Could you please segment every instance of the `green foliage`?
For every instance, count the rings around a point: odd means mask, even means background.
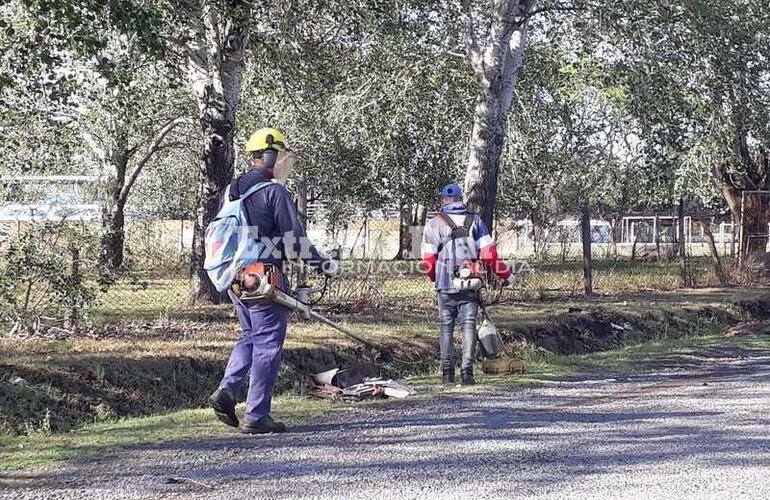
[[[766,3],[757,0],[705,1],[680,0],[675,2],[626,0],[604,10],[603,36],[618,48],[629,83],[631,109],[642,127],[646,155],[650,168],[646,175],[657,178],[668,193],[662,193],[667,204],[684,194],[696,204],[712,210],[725,207],[713,173],[722,168],[732,173],[743,173],[750,162],[749,151],[770,143],[770,126],[766,117],[770,111],[770,89],[767,84],[770,71],[770,43],[766,28],[770,20]]]
[[[36,224],[24,228],[3,246],[0,265],[0,321],[11,326],[11,331],[35,334],[51,326],[74,326],[78,320],[85,317],[97,298],[99,286],[106,287],[109,283],[106,277],[99,282],[93,279],[95,273],[96,237],[91,230],[77,224],[59,222]]]
[[[385,208],[396,209],[400,203],[434,205],[439,185],[460,178],[470,123],[467,119],[472,104],[468,90],[473,84],[473,77],[462,56],[445,49],[446,30],[454,29],[452,13],[435,11],[435,6],[412,3],[395,3],[381,10],[360,15],[358,6],[346,6],[340,16],[330,5],[300,18],[293,11],[276,23],[291,23],[292,31],[272,39],[261,39],[251,55],[254,63],[248,64],[240,120],[243,138],[256,127],[269,123],[283,129],[300,156],[295,173],[306,176],[313,200],[326,202],[326,216],[331,224],[344,225],[353,213],[367,213]],[[329,26],[336,26],[335,36],[329,37]],[[270,65],[264,61],[281,61]]]
[[[641,163],[639,129],[628,110],[628,89],[623,74],[612,65],[573,45],[573,36],[554,33],[545,40],[535,39],[528,49],[528,62],[519,84],[519,106],[509,121],[509,137],[502,163],[502,215],[528,216],[540,228],[547,228],[563,214],[575,213],[583,206],[589,206],[601,215],[609,216],[626,211],[643,203],[642,188],[647,181],[640,173]]]
[[[623,1],[598,4],[576,0],[571,2],[538,2],[536,7],[547,11],[529,20],[531,36],[510,117],[507,145],[502,158],[498,214],[505,216],[529,216],[544,224],[587,203],[600,215],[616,216],[632,210],[669,210],[680,196],[687,195],[695,207],[721,212],[726,207],[712,175],[717,168],[740,174],[751,159],[745,152],[770,143],[769,10],[758,0]],[[253,129],[269,123],[285,130],[299,156],[293,183],[306,176],[312,201],[324,202],[330,226],[344,226],[353,215],[419,205],[433,207],[438,186],[463,177],[476,82],[465,56],[462,10],[459,2],[381,1],[362,3],[334,1],[271,5],[254,3],[236,136],[238,150]],[[198,1],[8,0],[0,3],[0,45],[7,56],[0,63],[0,173],[13,174],[36,172],[103,174],[102,201],[106,208],[114,208],[114,194],[150,145],[154,131],[174,117],[194,117],[199,111],[192,89],[182,83],[192,43],[199,35],[202,8],[213,5],[223,15],[243,3]],[[197,204],[201,139],[192,127],[174,131],[138,179],[125,210],[140,217],[193,218]],[[472,6],[481,17],[487,3]]]

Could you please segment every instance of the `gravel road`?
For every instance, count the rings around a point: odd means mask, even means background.
[[[482,390],[474,393],[352,412],[336,418],[292,429],[287,435],[242,437],[140,447],[124,450],[82,467],[50,474],[34,489],[21,487],[0,492],[0,498],[251,498],[374,499],[427,498],[456,499],[529,498],[770,498],[770,350],[705,350],[696,357],[656,359],[640,374],[595,376],[524,388]],[[168,483],[169,477],[181,478],[182,482]]]

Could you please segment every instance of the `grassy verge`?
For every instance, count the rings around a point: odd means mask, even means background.
[[[151,446],[159,443],[222,438],[233,435],[235,431],[220,424],[207,409],[191,409],[155,416],[123,419],[113,422],[90,424],[66,433],[51,434],[42,429],[22,437],[0,437],[0,470],[45,469],[61,467],[91,459],[116,450],[140,446]],[[420,398],[440,397],[504,387],[513,390],[518,386],[552,381],[571,374],[597,372],[603,373],[632,372],[642,369],[647,361],[663,357],[688,357],[710,348],[770,349],[770,336],[754,336],[725,338],[721,334],[706,335],[652,342],[589,355],[553,355],[543,351],[533,351],[524,354],[530,369],[522,376],[495,376],[477,375],[478,385],[471,388],[444,388],[438,385],[438,375],[434,373],[409,377],[405,381],[420,389]],[[274,416],[292,425],[300,425],[337,412],[349,412],[378,405],[392,405],[400,402],[337,403],[290,396],[277,397],[274,403]]]
[[[208,409],[190,409],[154,416],[122,419],[118,421],[90,424],[66,433],[51,434],[42,429],[22,437],[0,437],[0,470],[41,469],[63,466],[73,461],[81,461],[95,458],[109,451],[132,446],[150,445],[165,442],[207,438],[214,438],[232,435],[235,431],[216,420]],[[331,406],[326,402],[296,397],[279,397],[275,403],[275,415],[290,425],[296,425],[332,411],[343,410],[341,406]]]
[[[541,350],[531,350],[519,353],[527,364],[527,372],[520,375],[486,375],[482,373],[476,373],[477,385],[471,388],[459,387],[446,389],[439,385],[439,375],[435,373],[409,377],[406,381],[420,387],[429,394],[450,395],[464,392],[484,390],[490,387],[514,389],[522,385],[539,384],[565,379],[565,377],[595,373],[610,374],[628,374],[644,372],[650,369],[649,362],[662,359],[683,361],[711,350],[770,350],[770,335],[759,335],[739,336],[726,338],[720,330],[700,335],[654,341],[596,353],[576,355],[557,355]]]
[[[92,338],[77,337],[54,341],[0,339],[0,437],[10,447],[24,444],[22,436],[69,436],[81,427],[107,429],[122,425],[120,418],[148,416],[149,426],[179,411],[204,406],[206,396],[216,387],[233,343],[240,332],[233,318],[203,321],[163,320],[107,326]],[[518,382],[548,380],[581,368],[581,354],[613,350],[606,362],[619,363],[624,348],[646,342],[665,342],[719,332],[729,325],[745,319],[767,318],[770,300],[766,290],[701,290],[687,292],[638,294],[571,301],[529,302],[495,307],[491,313],[502,335],[529,363],[529,373]],[[328,327],[301,321],[291,322],[282,369],[276,389],[282,395],[297,394],[302,375],[340,366],[351,367],[372,376],[380,375],[401,378],[429,373],[436,368],[437,336],[434,311],[404,307],[344,314],[331,312],[333,317],[364,336],[393,348],[398,362],[386,367],[376,365],[362,350]],[[601,356],[584,362],[594,364]],[[425,384],[425,380],[415,379],[415,383]]]
[[[558,378],[566,375],[585,372],[622,373],[632,373],[648,370],[647,361],[663,358],[683,360],[709,349],[732,349],[736,348],[752,350],[770,348],[770,336],[724,337],[722,329],[713,329],[711,333],[684,337],[673,339],[657,340],[596,353],[575,355],[550,356],[536,353],[527,359],[531,369],[528,375],[540,382],[552,377]]]

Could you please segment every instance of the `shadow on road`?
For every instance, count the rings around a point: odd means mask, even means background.
[[[639,466],[666,466],[683,462],[719,467],[766,466],[770,461],[770,440],[766,404],[769,399],[770,350],[719,349],[686,356],[670,356],[648,363],[645,373],[614,378],[602,374],[543,386],[486,391],[340,415],[315,424],[296,427],[286,435],[222,438],[131,447],[104,457],[72,473],[51,477],[64,487],[76,477],[81,484],[102,484],[106,474],[114,480],[140,483],[150,491],[164,492],[163,478],[175,474],[214,485],[258,482],[262,494],[268,497],[285,494],[288,483],[300,487],[309,481],[328,480],[343,492],[364,480],[379,485],[395,480],[406,483],[435,482],[458,485],[470,472],[483,474],[490,483],[514,480],[518,488],[552,487],[590,475],[608,474]]]

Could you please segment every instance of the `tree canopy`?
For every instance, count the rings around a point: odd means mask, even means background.
[[[476,2],[401,0],[394,2],[319,2],[311,0],[274,5],[228,0],[6,0],[0,4],[0,112],[2,132],[0,163],[2,174],[83,172],[99,176],[106,221],[119,221],[126,207],[148,216],[197,218],[199,232],[216,212],[217,195],[245,165],[240,152],[251,130],[267,124],[283,129],[300,157],[292,183],[305,186],[310,200],[326,207],[320,214],[331,229],[346,225],[352,217],[395,212],[407,223],[416,225],[435,204],[437,190],[447,181],[465,181],[471,204],[493,223],[495,218],[525,217],[543,223],[587,207],[610,218],[630,211],[671,209],[681,197],[694,209],[736,216],[736,199],[743,190],[770,188],[764,165],[770,140],[770,34],[770,13],[761,0],[698,0],[609,2],[494,0]],[[104,225],[107,236],[123,230],[118,222]],[[119,237],[106,251],[114,253],[122,243]]]

